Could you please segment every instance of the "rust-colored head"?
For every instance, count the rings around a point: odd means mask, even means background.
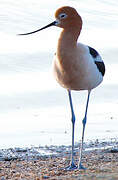
[[[82,27],[82,21],[81,17],[74,8],[67,6],[63,6],[65,7],[62,7],[58,9],[57,10],[55,13],[55,17],[57,22],[56,26],[66,29],[69,28],[69,29],[71,28],[75,28],[79,29],[77,28],[81,29]]]
[[[28,33],[20,34],[18,35],[27,35],[32,34],[47,28],[51,26],[57,26],[63,28],[67,30],[67,29],[71,30],[69,29],[73,30],[72,29],[80,32],[80,31],[82,27],[82,21],[81,17],[74,8],[67,6],[63,6],[65,7],[62,7],[56,10],[58,11],[55,12],[55,16],[56,20],[53,22],[45,26],[44,27],[34,31]]]

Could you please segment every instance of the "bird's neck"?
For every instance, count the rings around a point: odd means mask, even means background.
[[[58,41],[57,51],[57,55],[59,58],[59,59],[63,57],[61,56],[66,56],[66,54],[68,55],[76,49],[77,45],[77,40],[81,30],[79,31],[75,29],[76,30],[72,29],[67,30],[63,29],[61,33]]]

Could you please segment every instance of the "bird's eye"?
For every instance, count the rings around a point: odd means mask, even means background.
[[[62,13],[58,16],[62,19],[63,19],[67,17],[67,14],[66,13]]]

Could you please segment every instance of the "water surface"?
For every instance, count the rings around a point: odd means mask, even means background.
[[[118,25],[117,21],[118,17],[118,4],[117,0],[108,1],[98,0],[80,0],[79,2],[76,0],[54,2],[54,0],[49,1],[42,0],[38,1],[34,0],[22,0],[18,1],[12,0],[1,0],[0,11],[0,85],[0,135],[1,139],[0,144],[0,148],[7,147],[38,145],[63,145],[63,144],[67,145],[71,144],[71,129],[70,110],[68,102],[67,92],[57,84],[52,75],[52,66],[53,56],[56,51],[56,45],[61,29],[54,27],[52,27],[41,32],[30,36],[18,36],[17,33],[24,33],[32,31],[44,26],[53,21],[54,21],[54,12],[59,7],[65,5],[76,7],[77,11],[81,14],[83,21],[83,27],[81,35],[78,41],[89,45],[97,49],[100,53],[106,65],[106,74],[103,82],[99,87],[95,89],[91,95],[88,117],[88,121],[84,140],[109,138],[118,136],[118,114],[117,110],[118,106],[118,98],[117,91],[118,87],[117,78],[117,59],[118,55],[117,46],[118,38],[117,33]],[[76,116],[76,133],[75,138],[77,142],[81,139],[82,124],[81,122],[84,115],[87,92],[83,91],[84,92],[73,92],[73,99]]]

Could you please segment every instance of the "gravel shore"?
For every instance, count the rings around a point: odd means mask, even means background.
[[[114,180],[118,179],[118,154],[117,141],[115,144],[117,145],[109,147],[111,143],[102,142],[102,146],[104,144],[101,148],[97,148],[97,143],[94,143],[95,149],[90,150],[90,144],[88,149],[86,148],[83,155],[83,165],[88,169],[84,170],[78,170],[78,169],[71,171],[66,170],[66,167],[68,167],[70,162],[70,153],[71,147],[69,146],[57,146],[43,147],[33,148],[35,147],[29,148],[18,148],[3,150],[3,148],[0,152],[0,176],[1,180],[41,180],[45,179],[58,180],[64,180],[68,179],[75,180],[73,179],[82,180],[80,179],[86,180],[91,179],[95,180],[97,179],[110,180]],[[75,149],[75,157],[76,163],[77,165],[79,155],[78,150],[77,151],[79,144]],[[100,144],[98,141],[99,147],[100,147],[101,142]],[[43,152],[43,155],[41,155],[41,152]],[[92,147],[92,142],[91,145]]]

